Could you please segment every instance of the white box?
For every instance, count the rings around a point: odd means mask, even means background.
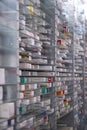
[[[3,98],[3,88],[4,87],[0,86],[0,100],[4,99]]]
[[[21,76],[22,75],[22,71],[20,69],[19,71],[19,75]]]
[[[5,84],[5,69],[0,69],[0,76],[1,74],[0,80],[0,84]]]
[[[19,98],[22,99],[24,98],[24,93],[20,92],[19,94]]]
[[[0,128],[2,129],[6,129],[8,126],[8,122],[4,119],[0,119]]]
[[[29,105],[30,103],[31,102],[27,99],[26,99],[22,101],[23,105]]]
[[[11,122],[12,127],[15,123],[15,120],[13,118],[11,121]]]
[[[8,130],[14,130],[13,126],[8,128],[6,129]]]
[[[20,87],[20,91],[25,91],[25,85],[21,85]]]
[[[8,103],[0,105],[0,117],[4,118],[8,118],[9,119],[14,116],[15,111],[14,108],[14,103]]]

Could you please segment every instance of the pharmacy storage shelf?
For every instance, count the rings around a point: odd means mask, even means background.
[[[84,96],[83,91],[84,87],[84,44],[82,44],[81,39],[83,39],[83,23],[79,18],[79,16],[82,17],[82,13],[78,14],[76,11],[78,4],[74,4],[79,2],[77,1],[74,2],[73,0],[69,1],[62,2],[62,0],[56,2],[56,21],[55,25],[56,41],[57,46],[56,47],[55,58],[56,56],[56,86],[55,84],[56,90],[56,110],[57,108],[56,114],[59,120],[61,118],[63,123],[63,121],[65,118],[63,117],[71,112],[73,112],[73,124],[74,130],[76,130],[78,126],[82,120],[84,116],[83,112],[84,110]],[[74,15],[74,14],[77,14],[75,18]],[[74,19],[74,22],[71,20]],[[66,8],[69,7],[68,9]],[[60,8],[61,6],[61,10]],[[77,28],[76,26],[77,24]]]
[[[86,45],[81,41],[86,39],[83,36],[83,31],[77,29],[77,26],[74,26],[73,18],[76,23],[81,29],[84,25],[78,17],[83,15],[75,12],[74,7],[76,8],[76,3],[74,6],[73,0],[69,1],[57,0],[58,1],[50,0],[18,0],[18,2],[13,0],[0,0],[0,9],[1,13],[0,18],[0,70],[1,74],[0,83],[0,130],[52,130],[56,130],[56,123],[58,123],[58,126],[61,125],[60,122],[65,123],[68,125],[70,117],[72,118],[72,122],[69,123],[76,129],[84,117],[84,111],[86,107],[86,101],[87,93],[86,89],[87,79],[87,68]],[[78,15],[75,19],[74,13]],[[17,20],[20,23],[17,27]],[[68,121],[64,121],[66,116]],[[17,9],[20,13],[18,15]],[[83,104],[85,100],[85,105]]]
[[[52,33],[52,29],[53,23],[52,16],[50,10],[45,7],[45,3],[41,3],[44,2],[39,0],[35,1],[25,0],[23,1],[19,0],[19,51],[19,69],[20,67],[19,74],[20,79],[19,86],[19,99],[17,109],[18,113],[17,118],[17,129],[20,130],[24,129],[35,130],[50,130],[55,128],[54,123],[52,123],[52,119],[54,118],[54,109],[52,101],[52,98],[54,94],[54,89],[53,85],[54,79],[54,55],[51,54],[54,50],[53,38],[54,36]]]
[[[55,23],[56,21],[55,25],[56,41],[56,47],[55,45],[56,49],[55,53],[56,65],[56,74],[55,91],[55,97],[56,95],[55,101],[56,105],[55,103],[57,119],[59,119],[63,117],[69,113],[73,110],[73,101],[72,97],[73,93],[72,76],[73,69],[72,66],[72,44],[71,40],[72,42],[71,36],[72,36],[69,30],[66,17],[63,17],[63,14],[62,9],[61,7],[61,11],[59,7],[60,4],[62,8],[62,2],[61,0],[60,1],[59,0],[57,4],[56,2],[56,13],[55,20],[56,18]]]
[[[7,130],[11,129],[14,130],[16,125],[16,115],[15,111],[16,109],[17,85],[18,84],[17,81],[17,54],[18,50],[17,31],[17,1],[11,0],[13,1],[5,0],[1,0],[0,3],[0,75],[1,73],[0,80],[0,130]]]

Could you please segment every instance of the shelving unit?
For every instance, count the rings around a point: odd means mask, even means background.
[[[56,113],[58,117],[58,119],[59,119],[71,112],[73,109],[73,103],[72,94],[73,96],[72,75],[73,70],[72,61],[72,54],[73,56],[72,47],[72,36],[68,26],[66,17],[64,16],[63,15],[62,1],[60,0],[60,2],[59,0],[57,4],[56,2],[56,14],[60,14],[58,15],[56,15],[56,26],[55,30],[56,34],[56,53],[55,51],[56,63],[56,92],[55,91],[56,95]],[[60,8],[61,6],[61,10]]]
[[[75,105],[74,110],[74,129],[79,130],[79,129],[83,129],[85,128],[84,119],[85,116],[84,111],[84,66],[85,68],[84,59],[84,48],[85,44],[84,39],[84,28],[85,30],[84,25],[85,27],[84,22],[85,19],[82,20],[82,17],[84,17],[84,13],[82,13],[77,10],[76,11],[80,12],[78,13],[77,14],[76,21],[75,25],[76,23],[77,27],[74,26],[74,44],[73,42],[74,50],[74,55],[73,59],[74,65],[73,71],[74,73],[73,77],[74,75],[74,83],[73,81],[74,89],[74,107]],[[81,3],[81,1],[77,1],[77,2],[76,6],[77,5]],[[75,7],[76,9],[78,8],[76,7]]]
[[[87,96],[87,91],[86,87],[87,83],[86,79],[87,75],[87,55],[86,57],[87,53],[87,44],[86,46],[87,42],[86,44],[87,40],[86,37],[87,31],[86,33],[86,28],[87,24],[86,26],[86,21],[85,19],[85,23],[84,34],[84,42],[85,40],[84,49],[84,66],[85,64],[84,69],[84,99],[85,105],[84,103],[85,113],[87,117],[87,108],[86,110],[87,106],[86,108],[87,104],[87,100],[86,102]]]
[[[52,33],[52,25],[53,27],[51,20],[52,22],[51,14],[50,10],[45,7],[45,3],[43,3],[43,1],[36,0],[38,1],[33,1],[27,0],[23,1],[19,0],[19,16],[20,20],[19,31],[20,42],[19,47],[19,61],[20,75],[19,92],[18,119],[18,124],[17,128],[21,130],[23,129],[36,130],[41,130],[45,129],[46,130],[50,130],[54,128],[54,123],[53,125],[52,121],[54,114],[54,108],[52,104],[52,98],[55,93],[54,90],[53,86],[54,78],[54,57],[52,54],[53,48],[54,50],[54,46],[52,43],[53,34]]]
[[[62,128],[63,126],[67,126],[74,130],[80,130],[82,127],[83,121],[87,112],[87,100],[87,91],[86,87],[87,83],[86,78],[87,80],[87,58],[86,53],[87,47],[85,42],[86,40],[85,36],[86,30],[86,23],[85,19],[82,19],[84,14],[78,10],[78,5],[81,4],[81,0],[72,1],[56,0],[57,1],[51,0],[0,0],[0,9],[1,13],[0,18],[0,70],[1,74],[0,81],[0,130],[56,130]]]
[[[16,115],[15,111],[16,105],[17,85],[17,54],[18,50],[17,35],[17,2],[13,0],[9,1],[10,0],[1,0],[0,3],[0,130],[7,130],[12,129],[14,130],[15,128],[16,121],[15,120]]]
[[[61,121],[61,123],[65,122],[67,114],[72,113],[68,119],[67,120],[65,125],[68,125],[69,119],[72,118],[70,125],[73,126],[74,130],[76,130],[84,118],[84,68],[85,64],[84,59],[84,43],[82,43],[83,39],[84,39],[83,35],[85,34],[83,30],[84,28],[84,19],[82,22],[81,19],[83,14],[77,10],[78,8],[79,3],[78,1],[74,1],[76,2],[75,4],[73,0],[69,2],[70,1],[62,2],[62,0],[56,2],[59,2],[57,3],[56,4],[56,31],[55,31],[57,35],[56,36],[56,42],[57,46],[56,51],[56,68],[56,82],[57,80],[56,87],[56,97],[57,95],[56,102],[56,110],[57,108],[56,114],[58,118],[58,126],[59,126]],[[76,22],[72,22],[72,18],[74,21]],[[71,7],[69,8],[67,10],[67,7]]]

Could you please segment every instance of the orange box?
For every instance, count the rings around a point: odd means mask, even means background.
[[[59,90],[61,91],[56,91],[56,96],[59,96],[64,94],[64,90]]]

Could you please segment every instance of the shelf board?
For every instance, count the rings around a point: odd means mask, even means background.
[[[35,69],[23,68],[19,68],[19,69],[24,71],[28,71],[41,72],[55,72],[53,70],[49,70],[41,69]]]
[[[47,78],[54,77],[56,76],[49,76],[43,75],[45,76],[41,76],[37,75],[39,76],[33,76],[23,75],[19,77],[42,77],[40,78],[45,77]]]
[[[48,59],[48,58],[41,55],[29,54],[29,53],[25,51],[23,52],[19,52],[20,55],[25,56],[31,56],[33,58],[39,59],[37,58],[42,59]]]
[[[20,83],[20,85],[22,85],[27,84],[25,85],[30,84],[42,83],[53,83],[55,81],[51,82],[46,81],[42,82],[44,81],[40,82],[36,81],[37,82],[32,82],[24,83]]]
[[[6,83],[4,84],[0,84],[0,86],[17,86],[18,83]]]
[[[22,63],[29,63],[33,65],[39,65],[50,66],[54,66],[54,64],[50,64],[46,63],[38,62],[32,60],[20,59],[19,62]]]

